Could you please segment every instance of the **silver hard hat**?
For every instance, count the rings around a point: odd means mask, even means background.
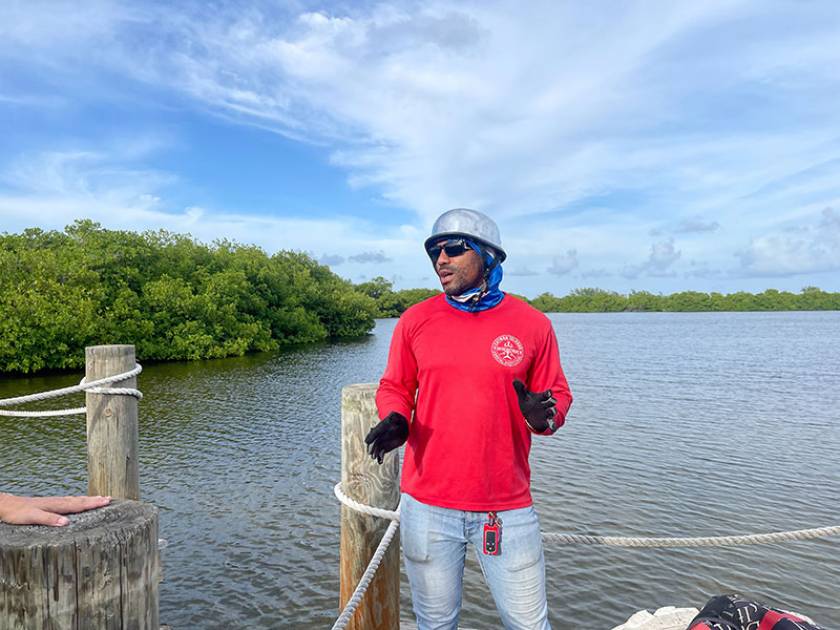
[[[490,217],[478,211],[464,208],[456,208],[443,213],[434,223],[430,237],[426,239],[424,246],[426,250],[441,238],[453,236],[464,236],[491,247],[497,252],[499,262],[505,261],[506,253],[502,247],[498,226]]]

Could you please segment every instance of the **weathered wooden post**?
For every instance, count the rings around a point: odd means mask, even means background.
[[[64,527],[14,526],[0,523],[0,627],[4,630],[159,630],[158,589],[160,574],[158,547],[158,510],[149,504],[119,500],[101,509],[68,516],[70,524]]]
[[[88,393],[86,394],[87,420],[88,486],[88,494],[138,500],[140,496],[137,454],[138,448],[138,400],[132,396]],[[133,345],[105,345],[86,348],[86,368],[85,381],[89,382],[130,371],[135,367],[135,349]],[[136,377],[114,384],[110,387],[136,388]]]
[[[342,464],[341,481],[345,494],[358,502],[375,507],[392,510],[399,504],[399,459],[396,451],[386,454],[382,466],[372,460],[367,453],[364,437],[378,420],[374,400],[376,384],[356,384],[344,387],[342,391]],[[389,524],[388,520],[359,513],[342,505],[340,536],[340,611],[346,606]],[[351,630],[394,630],[399,628],[399,594],[400,588],[399,539],[398,534],[391,543],[375,576],[347,628]]]
[[[0,523],[0,630],[95,630],[159,630],[159,584],[161,576],[158,542],[158,509],[131,499],[139,499],[137,399],[131,396],[92,393],[86,394],[89,495],[111,495],[117,499],[107,506],[93,511],[67,515],[71,522],[64,527],[14,526]],[[86,382],[131,371],[135,366],[134,347],[129,345],[93,346],[86,349]],[[136,377],[111,386],[136,388]]]

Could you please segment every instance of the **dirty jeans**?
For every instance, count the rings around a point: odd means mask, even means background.
[[[501,554],[496,556],[483,554],[483,527],[487,520],[487,512],[471,512],[425,505],[403,492],[400,511],[401,537],[418,630],[456,630],[461,609],[463,577],[467,544],[472,543],[505,629],[540,630],[549,629],[545,588],[545,568],[542,542],[537,515],[533,507],[497,512],[502,521]]]

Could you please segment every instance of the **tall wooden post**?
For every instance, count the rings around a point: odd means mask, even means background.
[[[375,507],[392,510],[399,504],[399,459],[396,451],[386,454],[382,466],[370,459],[363,439],[378,420],[374,400],[376,384],[356,384],[344,387],[342,391],[342,463],[341,480],[345,494],[358,502]],[[340,611],[346,606],[389,524],[388,520],[359,513],[342,505],[340,535]],[[399,628],[399,592],[400,588],[399,539],[398,534],[391,543],[364,597],[347,627],[351,630],[393,630]]]
[[[87,417],[88,494],[138,500],[140,496],[137,454],[138,450],[138,400],[132,396],[88,393],[86,395]],[[106,345],[86,347],[86,383],[130,371],[135,367],[135,350],[133,345]],[[136,377],[110,385],[114,387],[136,388]]]

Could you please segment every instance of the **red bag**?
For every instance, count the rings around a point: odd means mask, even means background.
[[[749,600],[737,594],[729,594],[714,597],[708,601],[704,607],[689,625],[688,630],[825,630],[798,615],[765,606],[757,602]]]

